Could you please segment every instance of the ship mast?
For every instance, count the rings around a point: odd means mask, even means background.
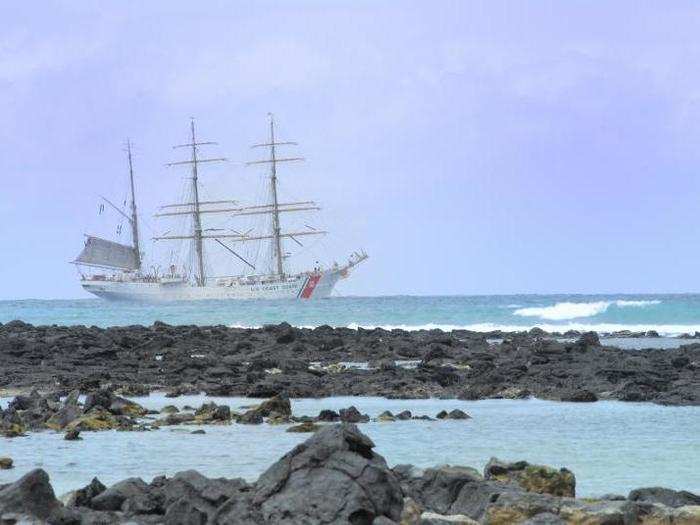
[[[198,154],[198,147],[204,145],[214,145],[218,143],[214,142],[197,142],[196,137],[194,119],[191,119],[191,143],[174,146],[174,149],[186,147],[191,149],[191,160],[169,163],[168,166],[188,164],[191,165],[191,175],[192,191],[193,195],[192,210],[186,213],[193,215],[193,233],[191,237],[194,241],[198,273],[196,277],[196,284],[201,287],[206,285],[205,254],[204,256],[201,214],[201,203],[199,197],[198,164],[209,162],[220,162],[228,159],[222,158],[199,159]]]
[[[206,279],[204,264],[204,259],[202,235],[198,181],[198,171],[197,166],[198,162],[197,153],[197,148],[194,119],[191,119],[191,144],[192,180],[193,202],[193,232],[195,239],[195,248],[198,266],[198,275],[197,282],[198,286],[204,286]]]
[[[280,278],[284,278],[284,256],[282,242],[282,237],[289,237],[298,242],[292,235],[281,233],[280,216],[280,211],[303,211],[300,209],[288,209],[289,205],[285,205],[285,209],[280,209],[277,190],[277,164],[280,162],[303,161],[304,159],[300,157],[288,158],[277,158],[276,151],[276,146],[285,145],[297,145],[297,143],[289,141],[283,142],[276,142],[275,138],[274,115],[269,112],[270,122],[270,139],[269,143],[257,144],[251,147],[270,147],[270,158],[266,160],[249,162],[248,165],[269,163],[271,168],[270,171],[270,185],[271,189],[272,203],[267,206],[272,216],[272,231],[270,237],[273,241],[274,255],[276,262],[277,274]]]
[[[271,168],[270,179],[272,198],[272,226],[277,263],[277,272],[282,278],[284,275],[282,245],[280,234],[279,206],[277,193],[276,158],[274,127],[274,116],[270,113],[270,164]]]
[[[129,139],[127,139],[127,152],[129,168],[131,196],[131,213],[132,241],[135,254],[136,268],[138,272],[141,268],[141,256],[139,244],[139,238],[138,225],[137,210],[132,159],[131,144]]]
[[[270,119],[270,137],[269,142],[253,145],[252,148],[270,148],[270,158],[248,162],[246,165],[271,164],[270,179],[272,202],[260,205],[233,207],[217,206],[221,204],[236,204],[236,201],[200,201],[197,186],[197,166],[204,162],[222,161],[227,159],[200,159],[197,154],[197,146],[216,143],[210,142],[197,142],[194,133],[194,122],[192,126],[192,143],[177,147],[192,147],[192,158],[188,161],[175,162],[168,165],[192,164],[194,202],[163,205],[155,217],[173,217],[193,214],[194,230],[193,234],[165,234],[152,238],[157,241],[195,240],[198,258],[202,252],[201,248],[203,240],[213,240],[247,265],[255,270],[255,265],[246,260],[221,240],[237,243],[254,242],[266,240],[272,240],[274,254],[272,263],[276,266],[276,276],[282,278],[285,274],[284,264],[283,239],[290,239],[301,246],[300,237],[324,235],[328,232],[307,226],[308,230],[294,231],[281,231],[280,214],[321,210],[315,201],[279,202],[277,188],[277,163],[305,160],[300,157],[281,158],[277,156],[277,146],[298,144],[294,142],[281,142],[276,140],[273,115],[269,113]],[[268,234],[251,234],[252,230],[245,232],[229,230],[233,233],[219,233],[212,229],[203,234],[200,216],[207,214],[226,214],[231,218],[259,215],[272,215],[272,231]],[[200,275],[204,275],[203,254],[199,263]],[[198,285],[203,286],[203,280],[198,280]]]

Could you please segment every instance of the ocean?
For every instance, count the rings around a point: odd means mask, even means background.
[[[440,328],[444,330],[465,329],[480,331],[504,330],[508,331],[529,329],[536,326],[548,331],[591,330],[602,332],[656,330],[660,335],[671,336],[700,331],[700,294],[677,295],[541,295],[340,297],[308,301],[206,301],[151,304],[117,303],[94,299],[64,300],[22,300],[0,301],[0,323],[18,319],[34,324],[85,325],[108,326],[117,325],[150,324],[157,320],[172,324],[218,324],[230,326],[253,327],[285,321],[293,325],[313,327],[325,324],[333,326],[399,328],[411,330]]]

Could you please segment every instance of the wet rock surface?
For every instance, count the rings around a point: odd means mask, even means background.
[[[603,346],[596,333],[567,332],[563,342],[540,330],[516,333],[481,333],[459,330],[453,332],[334,328],[323,326],[313,329],[295,328],[284,323],[259,329],[230,328],[223,326],[170,326],[166,324],[104,328],[77,326],[33,326],[16,320],[0,326],[0,358],[3,363],[0,388],[90,393],[109,387],[118,396],[143,395],[154,389],[167,391],[169,396],[200,392],[212,395],[269,398],[282,393],[290,397],[318,397],[348,395],[382,396],[401,399],[434,397],[466,399],[535,397],[588,403],[603,399],[652,402],[673,405],[700,405],[700,343],[690,338],[687,345],[674,349],[625,350]],[[94,406],[116,415],[133,417],[129,407],[106,406],[103,400],[94,399]],[[66,408],[59,422],[72,417],[71,410]],[[2,432],[21,433],[21,429],[8,427]],[[649,336],[629,333],[618,336]],[[258,417],[252,413],[249,418],[253,423]]]
[[[195,471],[180,472],[171,477],[158,476],[149,483],[139,478],[129,478],[106,488],[96,477],[86,486],[57,500],[46,472],[39,469],[30,472],[13,483],[0,486],[0,523],[102,524],[123,523],[150,524],[238,524],[242,525],[299,524],[409,525],[480,524],[689,524],[700,523],[700,497],[692,493],[656,487],[633,490],[628,497],[585,499],[556,495],[568,482],[567,475],[555,482],[550,491],[539,491],[523,482],[523,472],[532,466],[526,462],[504,463],[494,460],[486,468],[486,476],[469,467],[447,466],[425,469],[402,465],[390,468],[383,457],[375,451],[373,442],[353,424],[341,423],[326,426],[271,465],[253,484],[240,479],[209,478]],[[533,466],[554,477],[570,471],[544,466]]]
[[[137,425],[137,418],[145,416],[147,411],[138,404],[116,395],[110,390],[99,390],[87,396],[83,404],[78,402],[78,391],[74,391],[62,398],[60,391],[42,395],[34,389],[29,395],[16,397],[10,402],[5,410],[0,409],[0,435],[7,438],[24,436],[28,432],[48,429],[65,432],[65,440],[77,440],[81,431],[122,430],[133,430]]]

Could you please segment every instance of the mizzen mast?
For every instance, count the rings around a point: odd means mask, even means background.
[[[205,145],[216,145],[216,142],[197,142],[195,130],[195,124],[194,119],[191,119],[191,143],[174,146],[173,149],[184,148],[191,148],[191,160],[175,162],[167,164],[168,166],[183,165],[191,165],[191,177],[193,198],[193,202],[188,204],[192,206],[192,210],[185,213],[193,215],[193,235],[187,238],[193,238],[196,253],[198,274],[196,277],[197,286],[205,286],[206,282],[205,259],[203,241],[201,215],[201,203],[199,197],[198,165],[202,163],[217,162],[222,162],[228,160],[225,158],[213,158],[203,159],[198,157],[198,147]]]
[[[285,142],[275,142],[274,114],[269,113],[270,121],[270,139],[269,143],[257,144],[252,146],[252,148],[263,147],[270,147],[270,159],[251,162],[247,165],[269,163],[271,168],[270,173],[270,182],[272,201],[270,206],[272,215],[272,235],[273,243],[276,260],[277,273],[280,277],[284,277],[284,263],[283,265],[284,254],[282,248],[282,238],[287,236],[281,234],[280,217],[280,206],[278,201],[277,186],[277,163],[282,162],[303,161],[304,159],[300,157],[288,158],[277,158],[276,151],[276,146],[285,145],[297,145],[297,143],[289,141]]]

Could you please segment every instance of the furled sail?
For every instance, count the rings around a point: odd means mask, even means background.
[[[127,270],[138,270],[138,260],[136,252],[133,247],[121,244],[93,236],[87,236],[84,248],[73,263],[94,266]]]

